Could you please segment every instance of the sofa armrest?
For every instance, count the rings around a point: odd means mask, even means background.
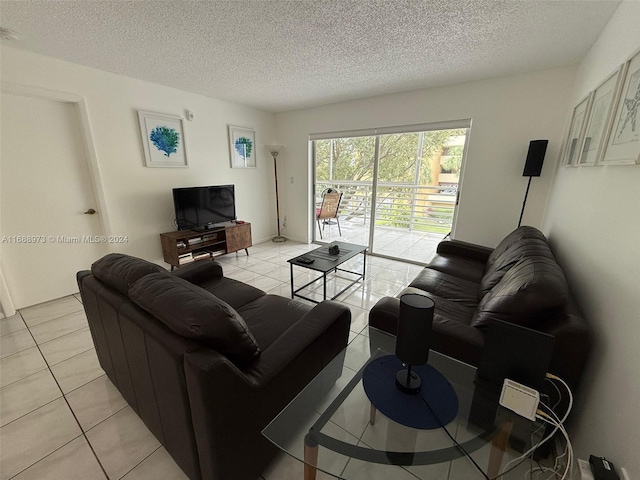
[[[465,257],[485,264],[493,250],[492,248],[457,240],[444,240],[438,244],[437,253],[443,255],[453,255]]]
[[[216,277],[223,277],[223,273],[222,266],[217,262],[213,261],[201,260],[181,267],[171,272],[172,275],[182,278],[196,285],[200,285]]]
[[[201,350],[184,354],[184,366],[194,428],[203,478],[256,478],[263,466],[271,445],[259,432],[347,345],[351,313],[349,309],[335,302],[325,301],[313,308],[274,342],[250,365],[241,370],[215,350]],[[228,458],[238,458],[240,462],[250,458],[250,464],[242,475],[237,470],[227,470]],[[337,370],[336,379],[341,374]]]
[[[290,362],[304,351],[311,343],[320,343],[324,345],[318,352],[318,360],[322,366],[326,365],[341,351],[347,346],[351,316],[350,310],[342,304],[331,301],[324,301],[317,305],[287,330],[262,353],[258,361],[254,362],[245,369],[245,376],[257,385],[263,385],[279,374]]]

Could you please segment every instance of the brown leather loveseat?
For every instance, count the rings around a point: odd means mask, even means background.
[[[100,365],[123,396],[190,479],[228,480],[257,478],[277,449],[261,435],[261,431],[315,375],[346,347],[351,315],[349,309],[339,304],[327,301],[313,307],[283,297],[272,295],[224,276],[220,265],[212,261],[197,262],[170,273],[155,264],[121,254],[109,254],[93,264],[91,271],[78,272],[77,279]]]
[[[427,295],[435,301],[433,349],[473,365],[478,366],[484,342],[485,328],[490,319],[503,320],[548,333],[556,337],[550,371],[564,379],[572,388],[576,387],[584,369],[592,343],[592,333],[570,295],[565,276],[556,262],[545,237],[539,230],[525,225],[512,232],[494,249],[455,240],[443,241],[438,246],[436,255],[401,294],[412,292]],[[379,301],[370,312],[369,321],[370,326],[396,334],[400,299],[388,297]]]

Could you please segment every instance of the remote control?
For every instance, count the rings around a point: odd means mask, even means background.
[[[308,264],[312,264],[314,261],[315,260],[307,256],[302,256],[297,259],[299,263]]]

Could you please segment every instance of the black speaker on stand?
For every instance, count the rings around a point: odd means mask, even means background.
[[[518,224],[520,228],[524,211],[532,177],[538,177],[540,176],[546,151],[548,144],[548,140],[532,140],[530,143],[528,152],[523,173],[523,176],[528,176],[529,178],[521,212]]]
[[[399,371],[396,376],[396,385],[402,392],[415,394],[419,391],[422,383],[419,375],[412,371],[412,366],[427,364],[431,342],[433,319],[435,305],[432,299],[426,296],[418,294],[403,294],[400,299],[399,318],[396,345],[396,357],[408,367]]]

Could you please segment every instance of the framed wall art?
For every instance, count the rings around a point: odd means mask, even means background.
[[[232,168],[256,168],[255,130],[249,128],[233,126],[229,125],[230,159]]]
[[[640,50],[627,62],[627,70],[613,119],[613,122],[607,142],[602,164],[629,164],[640,163]]]
[[[604,153],[606,142],[613,118],[613,113],[620,90],[621,85],[626,69],[626,64],[623,64],[596,88],[594,92],[593,99],[582,145],[580,156],[577,160],[577,164],[582,166],[593,165],[599,163]]]
[[[574,109],[567,139],[566,138],[562,162],[560,163],[564,166],[569,166],[574,165],[578,157],[578,153],[582,144],[586,123],[593,97],[593,91],[588,96],[583,99]]]
[[[181,117],[172,115],[168,115],[145,111],[138,111],[142,143],[147,167],[188,167],[184,130],[184,123]]]

